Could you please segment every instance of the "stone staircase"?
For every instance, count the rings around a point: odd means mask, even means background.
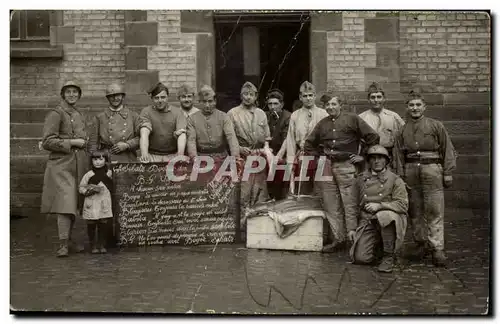
[[[490,209],[490,187],[491,183],[490,172],[490,111],[489,96],[470,94],[458,94],[450,96],[445,95],[443,100],[429,101],[426,115],[443,121],[451,137],[459,156],[457,162],[457,168],[454,174],[454,183],[452,188],[447,189],[445,193],[446,205],[449,210],[462,209],[473,209],[476,214],[482,214]],[[35,101],[28,101],[24,99],[12,99],[10,110],[10,194],[11,215],[20,216],[33,216],[39,214],[41,194],[43,183],[43,175],[48,153],[39,149],[38,144],[41,139],[44,119],[50,107],[55,106],[59,98],[46,98]],[[81,107],[90,124],[91,117],[106,108],[107,104],[105,98],[82,98]],[[150,102],[146,96],[138,96],[133,98],[127,98],[127,105],[138,112]],[[400,100],[388,101],[388,108],[397,112],[404,116],[404,101]],[[350,103],[349,109],[358,113],[366,109],[366,99]],[[176,98],[171,98],[172,103]]]

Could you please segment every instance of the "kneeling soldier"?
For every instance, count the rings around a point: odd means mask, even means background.
[[[383,247],[383,258],[378,268],[380,272],[392,272],[395,254],[400,250],[404,240],[407,224],[408,198],[404,182],[401,178],[387,169],[390,159],[388,151],[382,145],[374,145],[367,152],[368,168],[358,179],[361,212],[356,231],[350,231],[348,234],[353,243],[350,253],[353,263],[368,264],[375,262]]]

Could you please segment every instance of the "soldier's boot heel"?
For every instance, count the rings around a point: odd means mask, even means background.
[[[432,263],[433,263],[435,267],[442,267],[446,266],[447,260],[447,258],[443,250],[434,250],[432,254]]]
[[[395,260],[394,255],[390,254],[386,254],[383,258],[377,269],[379,272],[383,272],[388,273],[392,272],[395,264]]]
[[[68,241],[67,239],[65,240],[61,240],[60,242],[60,246],[56,254],[58,258],[59,257],[66,257],[69,255],[68,246]]]

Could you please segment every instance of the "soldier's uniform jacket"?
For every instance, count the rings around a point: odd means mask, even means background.
[[[386,170],[378,174],[366,169],[358,178],[358,185],[360,192],[360,207],[362,208],[365,204],[370,202],[379,203],[383,206],[381,210],[389,210],[399,214],[407,215],[408,207],[408,197],[404,181],[398,176],[389,170]],[[374,216],[368,212],[361,209],[361,219],[370,219]]]
[[[108,108],[103,112],[97,115],[94,119],[94,128],[90,140],[91,147],[101,149],[111,149],[112,146],[119,142],[124,142],[129,144],[130,148],[117,154],[110,154],[111,161],[126,162],[135,162],[137,158],[136,152],[139,146],[139,133],[141,124],[139,115],[125,106],[118,111],[114,111]]]
[[[443,124],[437,120],[423,116],[417,120],[409,119],[403,128],[401,133],[396,139],[394,157],[396,170],[399,175],[404,175],[404,165],[409,154],[413,154],[424,158],[432,153],[438,154],[440,162],[443,168],[443,176],[451,175],[456,166],[456,153],[450,138]]]
[[[304,144],[307,138],[319,122],[319,121],[328,116],[328,113],[323,109],[322,109],[315,106],[309,109],[303,107],[293,112],[290,118],[289,127],[286,139],[286,153],[288,157],[295,157],[297,148],[302,149],[304,148]]]
[[[235,132],[240,146],[255,149],[263,148],[266,141],[270,140],[270,132],[266,114],[263,110],[257,107],[253,107],[248,109],[240,105],[231,109],[228,114],[234,126]]]
[[[206,155],[230,152],[232,156],[239,156],[239,146],[232,123],[227,114],[219,110],[215,109],[210,115],[206,115],[199,111],[193,114],[188,118],[187,135],[187,152],[190,158],[199,154]]]
[[[401,178],[389,170],[386,169],[378,174],[366,169],[358,178],[357,185],[359,192],[361,212],[350,253],[351,258],[355,261],[355,254],[360,252],[361,255],[367,255],[370,244],[366,245],[367,241],[362,239],[366,230],[370,227],[370,220],[376,220],[381,227],[385,227],[394,222],[396,233],[396,238],[394,244],[394,252],[400,251],[404,241],[407,225],[407,214],[409,202],[405,184]],[[363,205],[370,202],[382,204],[382,209],[373,214],[363,209]],[[348,228],[350,232],[354,228]]]
[[[45,171],[41,207],[41,213],[54,213],[71,214],[76,215],[79,205],[78,185],[84,174],[88,171],[89,161],[85,149],[78,149],[71,146],[70,139],[82,139],[87,140],[87,135],[85,118],[81,112],[66,103],[63,100],[57,107],[49,112],[45,120],[43,132],[42,147],[46,150],[50,152]]]
[[[394,145],[395,138],[399,133],[401,129],[405,124],[402,118],[395,112],[385,109],[381,109],[380,113],[376,113],[369,109],[359,115],[365,122],[379,134],[380,138],[380,145],[381,145],[388,149],[392,149]]]

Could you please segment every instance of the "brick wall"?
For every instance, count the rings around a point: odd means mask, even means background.
[[[446,93],[467,92],[490,92],[490,17],[485,13],[433,12],[435,13],[406,13],[400,15],[401,64],[402,72],[402,85],[406,90],[413,84],[419,84],[430,92]]]
[[[184,83],[196,87],[196,34],[181,33],[181,15],[180,11],[159,11],[148,11],[148,21],[158,22],[158,44],[148,48],[148,70],[159,70],[159,79],[171,89],[175,92],[179,86]]]
[[[372,43],[365,43],[365,31],[364,22],[365,18],[370,18],[375,17],[375,13],[363,12],[345,12],[342,16],[342,31],[332,31],[327,33],[328,52],[327,57],[327,63],[328,73],[327,77],[328,87],[340,92],[365,91],[365,67],[376,67],[376,45]]]
[[[60,73],[62,62],[60,61],[37,60],[33,59],[16,59],[10,61],[10,89],[11,97],[22,98],[30,96],[43,97],[49,94],[53,95],[57,93],[60,89],[57,81],[60,77]]]
[[[67,10],[62,12],[64,33],[62,38],[58,39],[59,44],[63,45],[64,57],[56,59],[12,59],[10,65],[11,97],[21,98],[29,96],[46,97],[57,97],[63,81],[74,78],[81,86],[85,96],[102,96],[106,85],[114,81],[123,81],[124,77],[125,54],[123,44],[124,15],[123,11],[107,10]]]
[[[64,44],[64,53],[65,57],[62,66],[61,75],[65,79],[75,79],[79,81],[86,96],[103,96],[105,87],[112,82],[123,82],[125,62],[125,52],[123,47],[124,37],[124,11],[108,10],[65,10],[64,15],[64,26],[74,27],[74,44]]]

